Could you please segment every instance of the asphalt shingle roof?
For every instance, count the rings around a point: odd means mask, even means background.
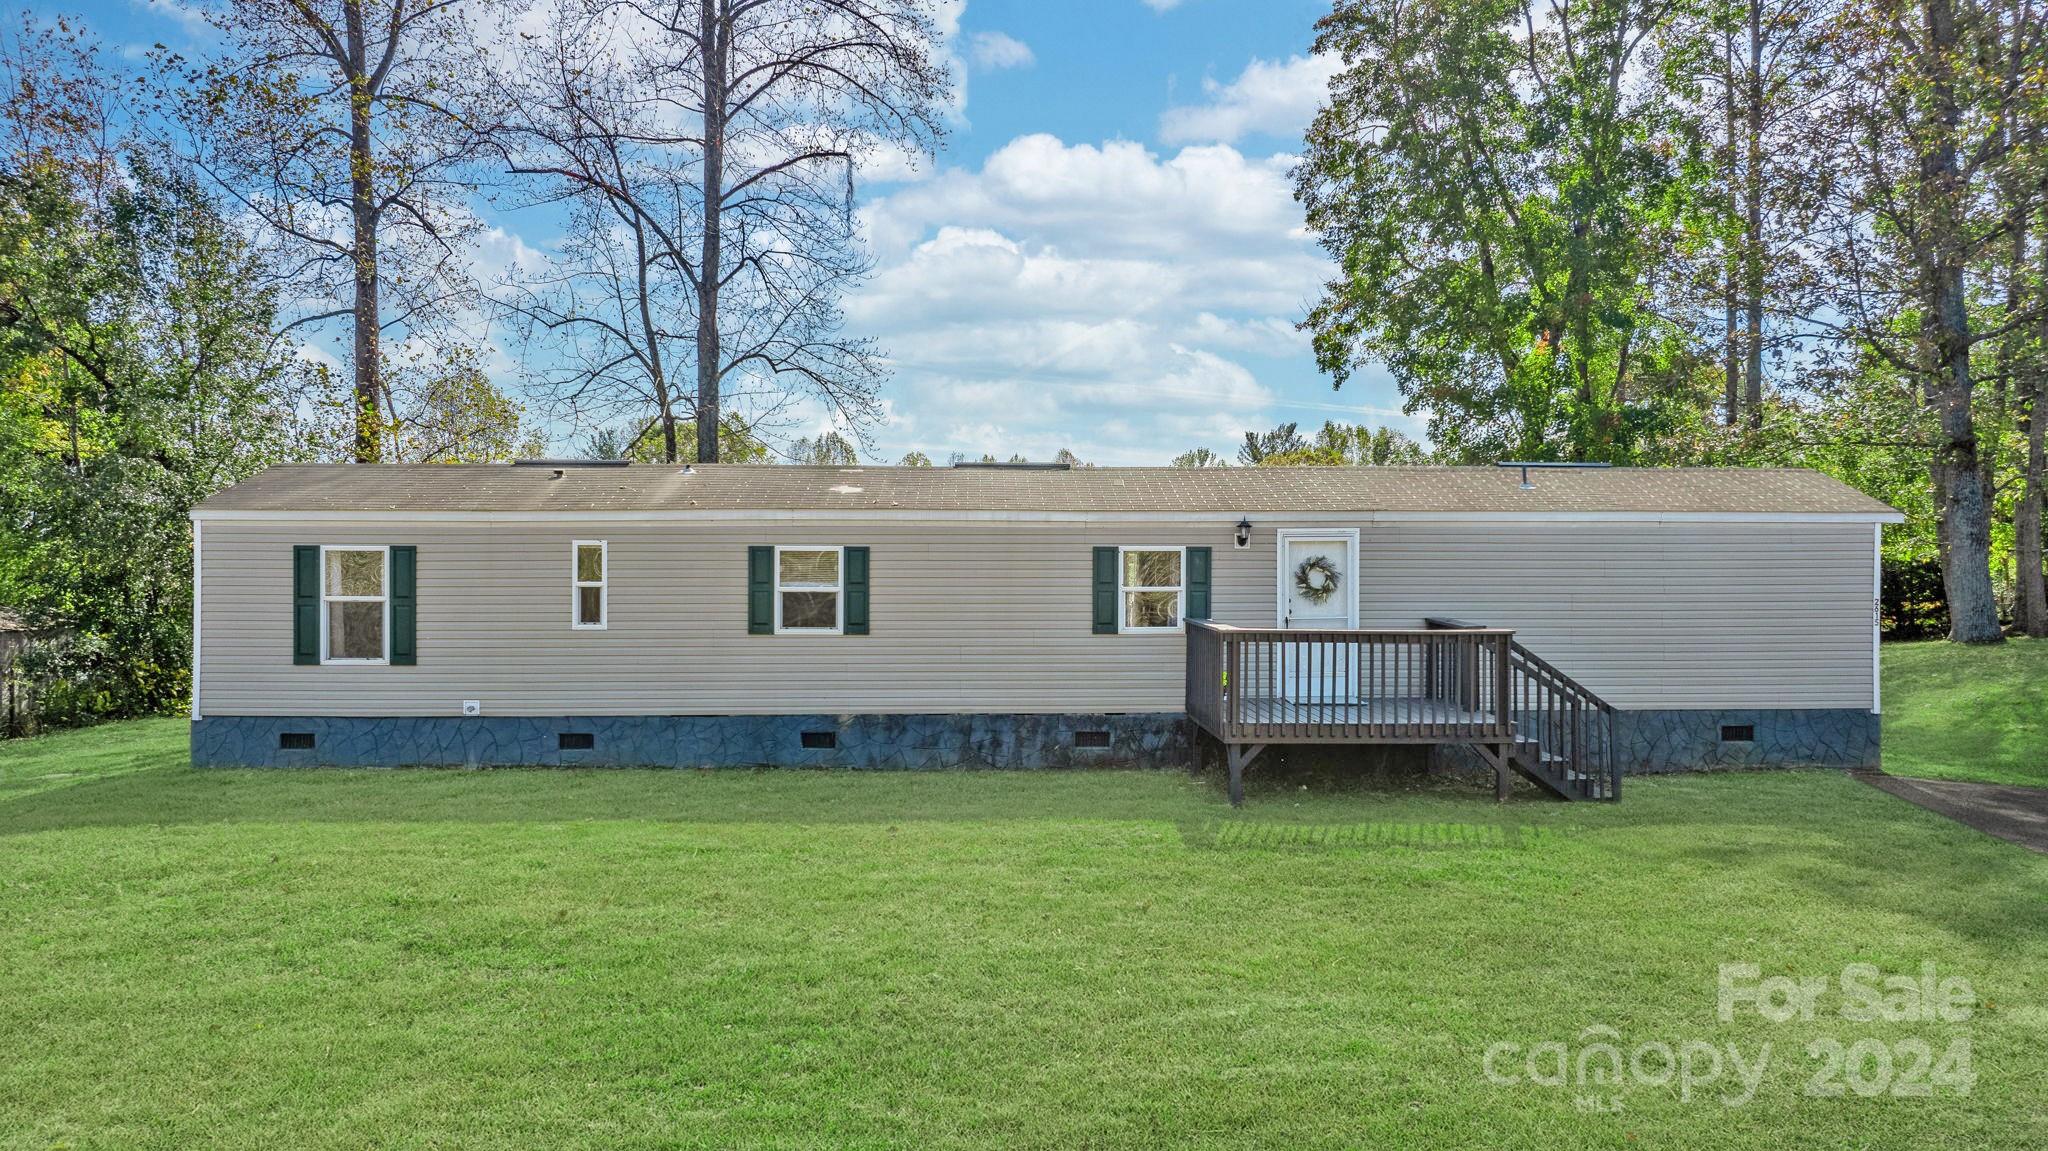
[[[1577,512],[1897,514],[1885,505],[1830,477],[1805,469],[1547,469],[1531,471],[1532,491],[1521,490],[1517,471],[1494,467],[1122,468],[1035,469],[708,465],[579,466],[564,465],[278,465],[205,500],[199,510],[290,512],[620,512],[715,510],[825,510],[1112,512]]]

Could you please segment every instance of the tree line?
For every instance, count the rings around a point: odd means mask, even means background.
[[[921,0],[295,0],[285,5],[185,0],[214,30],[204,54],[110,59],[76,23],[25,13],[0,39],[0,601],[70,633],[49,667],[61,711],[121,715],[167,707],[185,692],[190,560],[184,515],[205,494],[278,460],[463,461],[533,453],[547,424],[585,429],[589,454],[662,461],[855,462],[886,371],[879,348],[845,327],[840,301],[871,269],[852,211],[866,165],[926,162],[942,141],[951,81],[932,6]],[[1557,459],[1643,464],[1782,464],[1820,467],[1909,512],[1885,540],[1892,560],[1937,562],[1954,639],[1995,640],[2005,612],[2025,631],[2048,633],[2042,582],[2043,392],[2048,386],[2048,27],[2039,0],[1338,0],[1316,28],[1316,49],[1343,62],[1303,146],[1295,192],[1338,269],[1304,319],[1319,364],[1340,388],[1366,367],[1388,370],[1428,438],[1342,424],[1248,432],[1235,462],[1262,466]],[[491,206],[552,212],[561,242],[481,277],[473,265]],[[798,410],[837,429],[772,446]],[[309,337],[347,333],[331,356]],[[1226,463],[1202,448],[1175,463]],[[505,334],[511,363],[479,331]]]
[[[1433,458],[1452,463],[1508,459],[1816,466],[1906,510],[1911,522],[1886,534],[1893,559],[1938,561],[1954,640],[1997,641],[2003,610],[2028,634],[2048,635],[2042,556],[2045,397],[2048,385],[2048,14],[2038,0],[1441,0],[1339,0],[1317,27],[1316,50],[1342,60],[1294,177],[1308,223],[1340,268],[1305,318],[1319,364],[1339,387],[1367,365],[1388,369],[1411,412],[1426,415]]]

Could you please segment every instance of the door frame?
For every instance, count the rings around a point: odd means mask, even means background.
[[[1359,528],[1311,528],[1283,528],[1276,532],[1276,581],[1275,628],[1286,628],[1286,608],[1289,584],[1292,574],[1289,563],[1289,543],[1294,540],[1343,539],[1346,546],[1346,570],[1354,581],[1359,580]],[[1362,587],[1354,586],[1344,597],[1346,608],[1346,629],[1356,629],[1358,625]]]

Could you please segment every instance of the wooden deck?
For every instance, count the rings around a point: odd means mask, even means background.
[[[1496,770],[1500,796],[1507,797],[1510,772],[1519,772],[1566,799],[1618,799],[1620,771],[1613,750],[1611,708],[1591,692],[1514,641],[1514,631],[1438,621],[1423,629],[1294,630],[1245,628],[1190,619],[1187,624],[1186,712],[1194,724],[1225,747],[1233,803],[1242,801],[1241,772],[1268,744],[1457,744],[1470,746]]]

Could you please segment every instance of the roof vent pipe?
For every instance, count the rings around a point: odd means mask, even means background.
[[[1497,461],[1495,467],[1521,469],[1519,489],[1526,491],[1535,489],[1529,478],[1529,469],[1602,469],[1612,466],[1604,462],[1534,461]]]

